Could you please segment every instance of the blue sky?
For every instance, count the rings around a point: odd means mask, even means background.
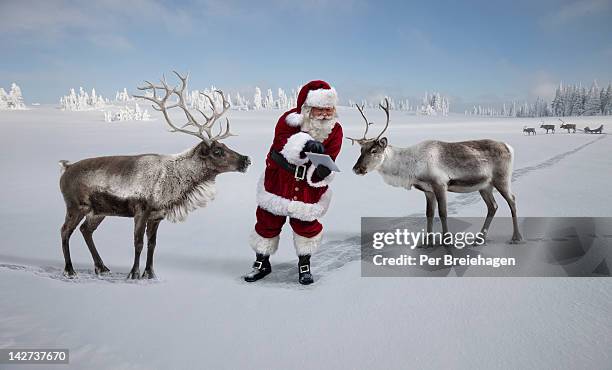
[[[146,0],[54,1],[0,0],[0,86],[7,87],[13,80],[20,84],[28,102],[55,102],[72,87],[94,87],[103,94],[111,95],[125,86],[131,91],[145,79],[154,79],[173,69],[191,72],[191,88],[204,87],[213,84],[226,90],[252,93],[254,86],[288,89],[312,79],[326,79],[336,86],[342,99],[374,98],[386,94],[397,97],[421,97],[426,90],[435,90],[452,97],[452,110],[459,111],[473,103],[490,104],[550,95],[559,81],[591,83],[595,79],[603,86],[612,80],[612,0],[558,1],[431,1],[427,2],[391,1],[258,1],[208,0],[174,1]]]

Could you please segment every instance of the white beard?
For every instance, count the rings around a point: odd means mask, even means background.
[[[301,125],[301,131],[306,132],[316,140],[322,142],[327,139],[333,128],[336,122],[336,115],[330,119],[324,119],[322,120],[310,118],[310,107],[303,107],[302,110],[303,117],[303,121]]]

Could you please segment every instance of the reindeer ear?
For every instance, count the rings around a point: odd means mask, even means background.
[[[203,141],[199,144],[199,148],[200,154],[205,156],[209,154],[210,149],[210,145],[207,142]]]
[[[382,137],[382,138],[378,140],[378,144],[382,146],[384,148],[386,148],[388,143],[386,137]]]

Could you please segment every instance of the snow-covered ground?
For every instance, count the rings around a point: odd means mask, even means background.
[[[71,369],[280,369],[303,368],[315,369],[498,368],[610,368],[612,339],[612,280],[608,278],[361,278],[358,239],[361,216],[404,216],[424,213],[425,199],[421,192],[388,187],[376,173],[357,178],[350,170],[358,155],[358,147],[346,142],[337,163],[344,171],[333,181],[334,200],[324,220],[325,241],[320,253],[312,258],[316,284],[305,288],[297,284],[296,260],[288,226],[284,232],[279,251],[272,259],[273,273],[262,281],[248,285],[239,277],[249,269],[253,254],[246,241],[255,220],[255,190],[279,111],[230,112],[232,131],[240,135],[225,141],[229,146],[252,157],[253,165],[246,174],[232,173],[218,177],[218,197],[208,208],[196,211],[182,224],[161,223],[155,265],[160,281],[124,281],[133,259],[131,219],[107,218],[94,236],[102,257],[114,273],[99,280],[94,274],[90,255],[78,231],[72,236],[71,251],[80,278],[69,282],[62,277],[63,262],[59,234],[65,211],[58,184],[60,159],[76,160],[91,156],[153,152],[176,153],[195,143],[192,137],[167,132],[164,121],[154,114],[155,121],[108,125],[100,112],[67,112],[45,105],[26,111],[0,112],[0,168],[4,185],[0,197],[0,347],[53,347],[70,349]],[[612,194],[609,190],[612,144],[608,135],[567,134],[558,130],[556,135],[522,136],[523,125],[538,126],[539,119],[413,116],[394,111],[388,136],[392,145],[405,146],[430,138],[451,141],[480,138],[503,139],[515,148],[515,191],[520,216],[611,216]],[[449,209],[455,215],[483,216],[486,208],[478,195],[451,195]],[[354,110],[340,109],[340,119],[348,136],[361,135],[363,122]],[[612,128],[612,117],[586,117],[567,120],[583,126]],[[369,118],[380,123],[383,113],[369,110]],[[498,198],[500,216],[509,214],[506,204]]]

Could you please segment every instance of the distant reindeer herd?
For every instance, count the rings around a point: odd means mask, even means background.
[[[562,122],[559,128],[563,130],[567,130],[567,133],[576,133],[577,129],[575,124],[567,123],[560,119],[558,120]],[[592,129],[587,126],[582,130],[584,133],[591,134],[603,134],[603,124],[596,129]],[[550,132],[555,133],[555,124],[544,124],[544,122],[541,122],[540,128],[546,130],[546,134]],[[537,134],[535,127],[531,127],[523,126],[523,131],[522,129],[523,134],[527,134],[528,136]]]

